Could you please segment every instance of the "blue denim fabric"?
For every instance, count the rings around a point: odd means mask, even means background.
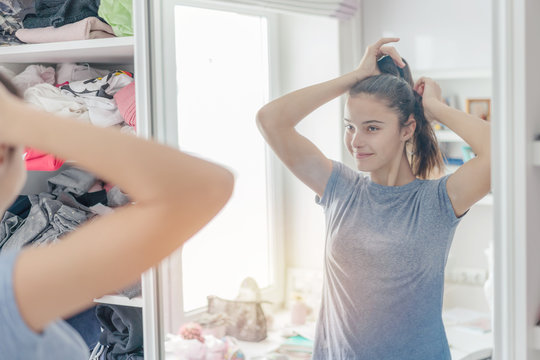
[[[23,22],[25,28],[38,28],[51,26],[58,27],[79,21],[91,16],[98,17],[98,12],[100,0],[35,0],[35,14],[30,14],[26,16]]]

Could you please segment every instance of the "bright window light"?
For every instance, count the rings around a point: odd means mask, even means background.
[[[206,306],[206,295],[216,295],[231,299],[236,296],[241,282],[247,276],[253,277],[262,289],[272,284],[271,237],[269,232],[267,155],[264,140],[256,128],[255,116],[258,109],[268,101],[269,80],[267,22],[265,17],[248,15],[178,5],[175,10],[178,87],[178,125],[179,145],[182,150],[224,165],[235,173],[236,181],[234,193],[230,201],[219,215],[184,246],[182,260],[184,312]]]

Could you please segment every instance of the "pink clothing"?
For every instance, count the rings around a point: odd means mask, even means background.
[[[89,17],[82,20],[56,28],[52,26],[43,28],[38,28],[20,29],[16,31],[15,36],[20,40],[26,43],[43,43],[67,41],[82,40],[90,39],[115,37],[113,30],[108,24],[106,24],[95,17]]]
[[[24,154],[24,158],[26,165],[27,170],[32,171],[53,171],[59,169],[63,165],[64,161],[53,156],[54,155],[47,154],[31,148],[26,148],[26,153]]]
[[[114,96],[117,105],[121,115],[126,123],[132,127],[136,127],[136,115],[135,92],[135,82],[133,82],[119,90]]]

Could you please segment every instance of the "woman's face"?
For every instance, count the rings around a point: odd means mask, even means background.
[[[412,135],[410,126],[400,127],[397,113],[391,109],[382,101],[371,95],[365,94],[350,96],[346,104],[344,121],[345,125],[345,131],[344,140],[348,150],[354,158],[358,171],[371,172],[379,170],[400,161],[403,154],[405,143]]]

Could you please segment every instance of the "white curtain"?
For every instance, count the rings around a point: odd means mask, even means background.
[[[260,8],[282,11],[333,17],[344,20],[348,19],[353,16],[359,7],[358,0],[227,0],[227,2],[259,7]]]

